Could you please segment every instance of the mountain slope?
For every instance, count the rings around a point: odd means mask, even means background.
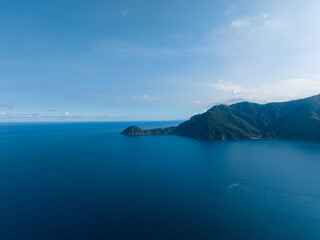
[[[198,139],[213,140],[239,139],[243,139],[253,137],[258,137],[260,134],[259,130],[254,126],[250,124],[242,118],[241,119],[242,114],[238,111],[224,105],[218,105],[207,111],[206,113],[194,116],[190,120],[185,122],[181,124],[175,129],[174,134]]]
[[[202,114],[196,115],[176,127],[161,129],[142,130],[134,126],[128,128],[121,133],[129,136],[148,135],[158,135],[173,134],[197,139],[210,140],[228,140],[258,138],[268,138],[291,139],[320,141],[320,95],[298,100],[279,103],[257,104],[258,103],[242,102],[228,106],[224,105],[217,105]]]

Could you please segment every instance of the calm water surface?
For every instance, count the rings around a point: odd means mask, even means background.
[[[243,141],[205,142],[174,136],[149,136],[132,138],[119,135],[119,132],[132,123],[68,123],[66,124],[0,124],[0,240],[6,240],[115,239],[119,240],[134,239],[184,239],[188,240],[217,239],[289,239],[320,239],[320,144],[304,142],[284,141]],[[161,127],[177,124],[165,122],[161,123],[137,123],[142,127]]]

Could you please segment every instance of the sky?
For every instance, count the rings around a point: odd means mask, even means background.
[[[31,121],[119,121],[184,120],[217,104],[230,104],[241,101],[248,101],[262,103],[291,100],[320,94],[320,2],[316,0],[249,0],[201,0],[195,1],[181,0],[0,0],[0,122]]]

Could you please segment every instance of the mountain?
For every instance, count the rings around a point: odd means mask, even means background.
[[[204,113],[193,116],[189,120],[182,123],[176,127],[172,127],[163,129],[155,129],[143,130],[135,126],[131,126],[120,133],[128,136],[151,135],[164,135],[171,134],[198,139],[207,140],[234,140],[239,139],[262,138],[291,139],[316,141],[320,141],[320,94],[312,97],[292,101],[275,103],[261,104],[246,102],[237,103],[229,106],[225,105],[218,105],[213,107]]]

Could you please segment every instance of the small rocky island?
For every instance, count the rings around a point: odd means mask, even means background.
[[[124,130],[121,134],[128,136],[155,135],[167,135],[172,134],[196,139],[209,140],[226,140],[249,139],[265,138],[286,139],[306,140],[313,141],[320,141],[320,94],[312,97],[292,101],[276,103],[261,104],[246,102],[237,103],[229,106],[225,105],[219,105],[215,106],[204,113],[193,116],[189,120],[182,123],[176,127],[160,128],[143,130],[136,126],[131,126]]]

